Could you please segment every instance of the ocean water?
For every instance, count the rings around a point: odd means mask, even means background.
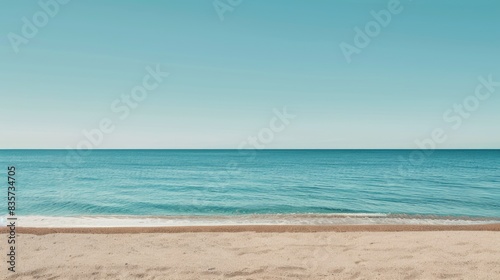
[[[0,150],[0,165],[4,171],[0,178],[7,183],[7,166],[15,166],[17,170],[17,214],[22,216],[53,217],[133,216],[168,217],[227,217],[269,217],[298,217],[302,217],[301,221],[321,217],[403,217],[452,220],[458,217],[468,217],[473,219],[500,218],[500,150],[438,150],[426,155],[422,151],[402,150],[271,150],[249,151],[227,150],[94,150],[78,156],[75,151],[59,150]]]

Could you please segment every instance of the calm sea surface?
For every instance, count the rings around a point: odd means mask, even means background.
[[[453,216],[500,217],[500,150],[439,150],[423,157],[420,151],[402,150],[274,150],[252,151],[224,150],[95,150],[81,157],[64,150],[0,150],[0,165],[4,171],[0,173],[5,189],[7,185],[7,166],[15,166],[17,170],[17,206],[19,215],[56,216],[101,215],[143,215],[154,216],[270,214],[314,214],[355,213],[410,214]]]

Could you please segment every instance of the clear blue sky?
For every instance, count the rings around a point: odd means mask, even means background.
[[[390,23],[347,63],[339,45],[343,42],[353,44],[355,26],[362,28],[374,18],[369,11],[387,9],[388,1],[273,0],[245,0],[220,20],[211,0],[129,1],[73,0],[59,7],[59,12],[15,53],[8,35],[14,33],[22,36],[23,16],[31,20],[34,14],[42,10],[37,1],[2,1],[0,15],[0,148],[72,148],[83,139],[82,130],[97,128],[100,119],[109,118],[117,125],[114,132],[106,135],[97,148],[237,148],[241,142],[265,129],[274,115],[273,109],[286,107],[296,116],[284,130],[276,133],[266,148],[416,148],[415,140],[429,137],[434,128],[443,128],[449,137],[439,148],[500,148],[500,87],[471,114],[457,130],[443,120],[443,114],[474,93],[479,77],[491,74],[494,81],[500,81],[500,0],[459,1],[401,0],[402,13],[392,15]],[[111,103],[141,83],[147,68],[158,64],[171,75],[122,121],[110,108]]]

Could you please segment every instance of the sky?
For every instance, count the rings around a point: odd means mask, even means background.
[[[242,0],[96,1],[62,0],[20,1],[3,0],[0,12],[0,148],[172,148],[202,149],[209,148],[233,149],[244,148],[356,149],[387,148],[500,148],[500,0],[459,1],[403,0],[399,1],[323,0]]]

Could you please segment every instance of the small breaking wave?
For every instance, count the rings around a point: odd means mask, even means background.
[[[500,219],[494,218],[461,217],[443,216],[370,213],[360,213],[350,214],[341,213],[337,214],[273,214],[251,215],[221,216],[72,216],[62,217],[40,216],[19,216],[19,226],[26,227],[136,227],[199,226],[220,226],[243,225],[474,225],[500,223]]]

